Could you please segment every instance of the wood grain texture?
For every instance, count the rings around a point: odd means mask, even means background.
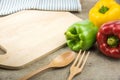
[[[42,58],[40,57],[45,56],[47,55],[53,51],[58,49],[62,47],[65,43],[65,40],[64,33],[67,28],[74,23],[81,20],[81,19],[68,12],[59,12],[41,11],[30,10],[26,11],[22,11],[5,17],[0,18],[0,47],[7,53],[4,55],[0,55],[0,67],[11,69],[14,69],[21,68],[30,63],[31,63],[36,60]]]

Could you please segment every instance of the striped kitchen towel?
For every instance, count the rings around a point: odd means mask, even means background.
[[[0,15],[7,15],[18,11],[25,10],[33,9],[40,10],[46,10],[50,11],[48,10],[53,11],[81,11],[81,5],[80,0],[0,0]]]

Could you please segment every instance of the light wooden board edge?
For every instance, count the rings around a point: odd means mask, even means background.
[[[29,66],[29,65],[34,63],[35,62],[36,62],[41,59],[49,55],[50,54],[51,54],[60,49],[61,49],[61,48],[66,46],[66,43],[64,43],[64,44],[58,47],[51,51],[50,51],[47,53],[37,58],[32,61],[21,66],[13,66],[1,65],[0,63],[0,68],[7,69],[21,69]]]

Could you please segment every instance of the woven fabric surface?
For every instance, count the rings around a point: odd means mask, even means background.
[[[25,10],[33,9],[37,10],[41,10],[56,11],[81,11],[81,5],[80,0],[0,0],[0,15],[7,15],[18,11]]]

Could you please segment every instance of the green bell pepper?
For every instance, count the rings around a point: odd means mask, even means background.
[[[78,22],[70,26],[65,33],[66,40],[68,47],[72,49],[74,51],[79,51],[80,49],[85,50],[87,50],[91,48],[95,42],[96,40],[96,36],[98,29],[99,28],[95,26],[92,22],[88,20],[83,20],[85,21]]]

